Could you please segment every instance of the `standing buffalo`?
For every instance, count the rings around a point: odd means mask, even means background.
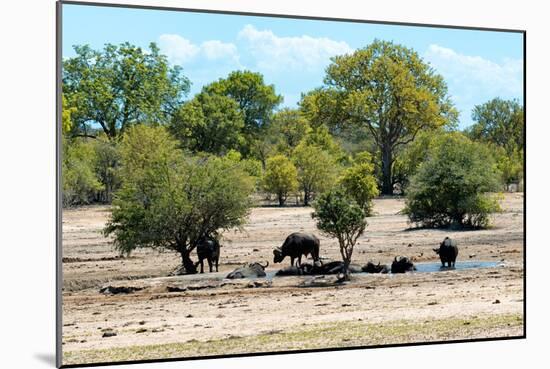
[[[215,238],[204,237],[198,244],[197,247],[197,254],[199,261],[195,265],[195,269],[198,264],[200,264],[200,273],[204,273],[203,262],[206,258],[209,265],[209,271],[212,272],[213,270],[213,262],[215,262],[216,273],[218,271],[218,267],[220,252],[220,245],[218,240]]]
[[[226,278],[230,279],[247,278],[264,277],[266,276],[265,269],[269,264],[267,261],[265,267],[259,263],[255,262],[253,263],[246,264],[241,267],[236,269],[228,274]]]
[[[447,262],[448,267],[455,267],[455,262],[458,254],[458,250],[457,241],[453,240],[448,237],[444,237],[446,238],[440,243],[439,249],[433,249],[433,251],[440,256],[441,263],[443,268]]]
[[[291,265],[293,265],[296,258],[298,262],[298,267],[301,263],[301,259],[302,255],[306,256],[310,253],[315,263],[319,258],[319,247],[320,243],[318,238],[315,235],[306,233],[300,233],[296,232],[289,235],[284,242],[282,246],[273,250],[274,256],[274,262],[277,263],[281,262],[288,255],[291,259]]]
[[[392,263],[391,268],[391,273],[403,273],[416,270],[416,268],[413,263],[408,257],[402,256],[397,256]]]

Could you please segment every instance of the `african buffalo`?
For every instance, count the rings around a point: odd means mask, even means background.
[[[249,263],[242,266],[229,273],[226,278],[230,279],[247,278],[264,277],[266,276],[265,269],[269,264],[267,261],[265,266],[264,266],[257,262]]]
[[[297,266],[300,266],[302,255],[306,256],[310,253],[314,261],[319,261],[319,247],[320,243],[318,239],[314,234],[302,233],[297,232],[289,235],[284,242],[282,246],[273,250],[274,256],[274,262],[277,263],[281,262],[288,255],[291,259],[291,265],[295,265],[294,261],[297,259]]]
[[[416,270],[416,268],[411,260],[407,257],[401,256],[397,256],[392,263],[391,268],[391,273],[403,273]]]
[[[443,268],[447,262],[448,267],[455,267],[455,262],[458,254],[458,250],[457,241],[453,240],[446,236],[445,238],[440,244],[439,248],[432,250],[440,256],[441,263]]]
[[[380,273],[384,274],[389,273],[389,267],[386,265],[381,265],[379,261],[377,265],[372,262],[370,260],[367,264],[362,267],[362,271],[368,273]]]
[[[204,259],[208,259],[207,260],[209,267],[209,271],[212,272],[213,270],[213,263],[215,262],[216,273],[218,271],[218,267],[220,252],[220,246],[219,241],[215,238],[206,237],[200,241],[197,246],[197,254],[199,261],[195,264],[195,268],[200,263],[200,273],[204,273],[203,269]]]
[[[344,272],[344,261],[333,261],[320,265],[314,265],[312,269],[312,274],[336,274]],[[348,273],[358,273],[362,272],[361,266],[356,264],[348,264]]]
[[[286,267],[277,271],[275,275],[278,276],[291,276],[309,274],[307,270],[304,270],[304,265],[303,263],[300,267],[293,265]]]

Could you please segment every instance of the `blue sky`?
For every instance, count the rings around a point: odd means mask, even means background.
[[[87,44],[96,49],[102,48],[104,44],[128,42],[146,48],[150,42],[156,42],[172,63],[183,66],[184,73],[192,82],[190,97],[205,85],[226,75],[235,69],[246,69],[262,73],[266,82],[275,85],[277,92],[285,97],[283,106],[295,107],[302,93],[322,85],[324,71],[332,56],[347,53],[366,46],[375,39],[390,40],[414,49],[446,79],[453,102],[460,112],[460,128],[471,125],[471,108],[495,97],[523,100],[523,35],[519,33],[478,31],[423,27],[321,21],[311,20],[196,13],[102,7],[65,4],[63,8],[63,58],[74,56],[73,45]]]

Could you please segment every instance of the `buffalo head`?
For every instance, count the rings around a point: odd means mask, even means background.
[[[284,256],[281,248],[276,248],[273,250],[274,258],[274,263],[281,263],[284,258]]]

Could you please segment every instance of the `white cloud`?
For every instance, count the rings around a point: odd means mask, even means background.
[[[330,57],[352,52],[353,50],[346,42],[333,40],[325,37],[317,38],[305,35],[294,37],[280,37],[276,35],[270,30],[259,30],[251,25],[246,25],[239,33],[238,38],[245,41],[257,63],[258,67],[272,70],[288,68],[315,69],[328,63]]]
[[[200,49],[197,45],[195,45],[190,41],[176,34],[164,34],[159,37],[159,46],[162,51],[168,58],[172,62],[178,64],[182,64],[191,60],[199,53]]]
[[[498,96],[506,96],[521,95],[523,88],[523,63],[521,59],[504,59],[500,63],[483,58],[479,56],[472,56],[461,54],[451,49],[432,44],[424,55],[426,60],[429,61],[436,70],[443,75],[450,84],[460,84],[469,88],[476,94],[481,92],[489,95]],[[481,91],[474,91],[477,89],[481,89]]]
[[[162,52],[167,55],[170,62],[177,64],[184,64],[201,58],[205,58],[209,60],[224,60],[238,63],[239,57],[237,47],[232,43],[227,43],[217,40],[211,40],[203,42],[200,45],[194,44],[189,40],[177,34],[164,34],[159,37],[159,46]]]

